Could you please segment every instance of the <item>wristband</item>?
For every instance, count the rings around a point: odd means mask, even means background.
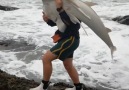
[[[58,10],[56,11],[60,12],[63,8],[61,7],[56,9]]]

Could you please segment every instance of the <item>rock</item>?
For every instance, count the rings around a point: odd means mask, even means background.
[[[24,78],[18,77],[17,77],[14,75],[7,74],[7,73],[1,70],[0,71],[0,90],[30,90],[28,89],[36,87],[40,84],[38,83],[33,80],[29,80]],[[47,89],[50,90],[65,90],[67,88],[72,88],[73,86],[68,84],[62,83],[64,82],[58,82],[60,83],[55,83],[54,85]],[[84,86],[83,90],[96,90],[98,89],[87,87],[83,84],[83,88]]]
[[[119,16],[112,19],[113,21],[117,21],[117,22],[122,24],[129,25],[129,15],[125,15],[127,16]]]
[[[15,10],[19,9],[19,8],[7,6],[4,6],[0,5],[0,10],[9,11]]]
[[[35,82],[32,80],[28,80],[24,78],[17,77],[13,75],[10,75],[5,72],[0,70],[0,90],[29,90],[30,86],[31,88],[34,87],[35,87],[39,85],[39,84]]]
[[[0,40],[0,50],[8,50],[19,51],[23,51],[34,50],[36,46],[37,45],[31,44],[30,44],[26,41],[24,39],[22,40],[19,39],[19,41],[11,39],[12,40]],[[2,47],[2,48],[1,49],[1,47]]]

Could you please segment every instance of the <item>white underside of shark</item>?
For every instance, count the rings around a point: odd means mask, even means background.
[[[93,32],[103,40],[111,50],[111,54],[113,57],[113,53],[116,49],[116,48],[113,44],[108,34],[108,33],[110,30],[104,26],[104,25],[97,14],[95,12],[92,8],[87,5],[89,4],[90,6],[95,5],[90,3],[85,3],[78,0],[63,0],[63,7],[67,13],[69,15],[72,22],[75,23],[79,22],[80,19],[83,23],[85,23],[92,31],[93,29]],[[44,8],[43,6],[44,11],[48,16],[50,19],[54,21],[57,25],[57,26],[61,32],[65,32],[64,31],[66,27],[64,23],[62,21],[59,15],[59,14],[56,9],[55,2],[54,0],[42,0],[43,2],[43,4]]]

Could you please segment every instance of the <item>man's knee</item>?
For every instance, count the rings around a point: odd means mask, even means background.
[[[46,55],[43,55],[42,58],[43,63],[47,63],[51,61],[50,60],[49,61]]]
[[[53,52],[47,51],[42,57],[43,64],[44,63],[48,63],[54,60],[54,58],[55,60],[57,56],[52,53]]]

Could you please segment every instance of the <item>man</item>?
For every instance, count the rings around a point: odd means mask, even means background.
[[[29,90],[47,90],[47,89],[49,86],[50,82],[49,82],[52,72],[52,61],[56,59],[58,59],[62,60],[63,63],[65,68],[67,71],[73,82],[75,86],[75,87],[67,89],[65,90],[82,90],[82,84],[80,83],[78,74],[74,66],[73,65],[73,56],[74,52],[77,48],[79,45],[79,37],[80,39],[79,35],[80,23],[73,23],[70,18],[67,14],[63,8],[63,4],[62,0],[55,0],[56,7],[61,19],[66,26],[66,28],[64,32],[60,32],[60,30],[58,30],[56,31],[54,36],[52,37],[54,42],[56,43],[58,43],[49,50],[45,53],[42,59],[43,65],[43,79],[41,83],[38,87],[31,89]],[[49,19],[47,15],[44,12],[43,14],[43,19],[47,24],[51,26],[55,26],[56,24],[56,23]]]

